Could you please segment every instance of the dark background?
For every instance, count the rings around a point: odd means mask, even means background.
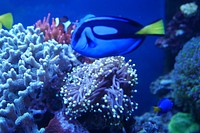
[[[22,23],[25,27],[34,24],[37,20],[41,19],[49,13],[51,13],[51,17],[57,17],[68,16],[72,21],[79,20],[87,14],[93,14],[97,16],[107,15],[118,16],[129,18],[134,20],[144,25],[146,25],[162,17],[165,21],[164,10],[165,12],[164,0],[55,0],[48,0],[43,1],[35,0],[36,1],[28,0],[0,0],[0,14],[11,12],[14,17],[14,23]],[[138,93],[135,94],[135,99],[139,104],[139,109],[135,112],[137,116],[138,115],[151,110],[152,106],[156,105],[158,101],[157,101],[156,97],[151,94],[149,88],[150,83],[156,79],[159,76],[163,74],[164,65],[163,64],[164,61],[163,56],[163,51],[155,46],[154,43],[157,37],[148,36],[144,42],[140,47],[130,54],[126,55],[127,59],[132,59],[132,61],[136,66],[139,82],[137,86]]]

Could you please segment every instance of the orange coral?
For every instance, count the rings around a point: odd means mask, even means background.
[[[53,39],[57,41],[59,43],[63,44],[67,44],[71,43],[71,31],[75,28],[74,25],[69,26],[67,32],[64,31],[64,27],[65,26],[61,25],[56,26],[55,20],[56,19],[52,18],[52,22],[51,26],[49,22],[50,18],[50,12],[46,18],[45,16],[42,22],[42,20],[38,20],[35,24],[36,29],[37,28],[40,28],[41,32],[43,32],[45,37],[45,41],[47,41]]]

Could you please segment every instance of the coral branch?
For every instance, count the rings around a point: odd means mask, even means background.
[[[44,17],[43,21],[39,20],[35,23],[35,28],[39,28],[41,32],[43,32],[45,37],[45,41],[47,41],[53,39],[59,43],[62,44],[70,44],[71,40],[71,30],[73,30],[73,26],[67,27],[70,29],[66,32],[64,29],[66,28],[62,25],[58,26],[56,26],[55,20],[56,19],[52,18],[52,22],[51,24],[49,23],[50,17],[50,12],[47,17]]]

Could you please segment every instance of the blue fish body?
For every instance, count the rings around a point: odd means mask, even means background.
[[[164,113],[166,113],[170,111],[172,109],[173,105],[172,101],[167,98],[164,98],[159,101],[161,102],[159,102],[157,107],[154,107],[154,111],[159,113],[157,114],[160,115]]]
[[[90,15],[88,16],[87,16],[83,19],[81,21],[77,27],[74,31],[72,35],[72,40],[71,45],[74,50],[81,54],[85,56],[96,58],[98,58],[110,56],[114,56],[123,55],[132,51],[138,47],[142,42],[144,40],[145,36],[140,34],[136,34],[136,32],[140,31],[143,27],[142,25],[134,21],[128,19],[116,17],[95,17],[94,15]]]

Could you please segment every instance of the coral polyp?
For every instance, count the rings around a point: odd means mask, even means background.
[[[65,112],[71,119],[75,119],[89,112],[95,115],[96,114],[100,118],[104,118],[104,122],[113,125],[118,125],[123,119],[128,120],[132,115],[134,110],[137,109],[138,104],[133,100],[133,93],[137,91],[132,88],[137,84],[137,76],[136,71],[137,70],[133,69],[134,65],[129,65],[130,61],[126,63],[123,57],[117,56],[118,57],[101,58],[103,59],[96,60],[91,64],[87,64],[85,63],[77,67],[73,68],[72,72],[67,75],[65,79],[65,85],[61,89],[60,93],[63,98],[65,106],[66,104]]]

